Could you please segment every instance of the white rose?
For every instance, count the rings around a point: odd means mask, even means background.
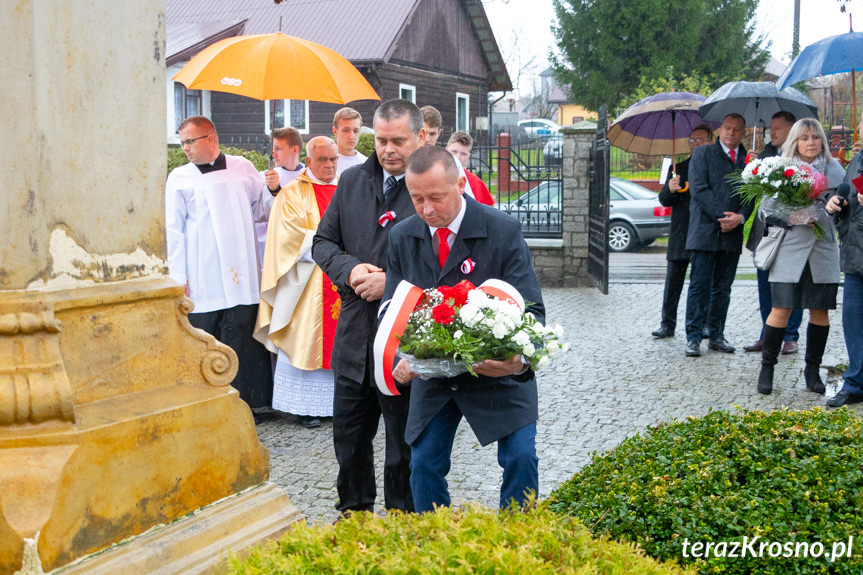
[[[473,326],[482,315],[480,310],[475,304],[467,303],[459,309],[459,317],[467,326]]]
[[[461,330],[456,330],[453,335],[454,340],[455,339],[459,339],[463,334],[463,331]]]
[[[509,332],[508,328],[504,322],[496,322],[492,328],[492,333],[496,339],[502,339],[507,336]]]
[[[548,356],[542,356],[538,361],[536,365],[536,370],[542,369],[542,368],[550,362],[550,360]]]
[[[554,335],[558,338],[562,338],[564,335],[564,329],[562,325],[558,324],[556,324],[553,329],[553,331]]]
[[[520,330],[513,335],[513,340],[517,345],[522,346],[527,345],[525,344],[530,343],[531,339],[529,335],[524,331]]]
[[[535,347],[532,343],[528,343],[522,347],[522,351],[525,356],[529,357],[533,356],[536,351]]]
[[[475,306],[479,308],[484,308],[488,306],[490,299],[484,292],[478,289],[469,291],[467,300],[469,304],[473,304]]]

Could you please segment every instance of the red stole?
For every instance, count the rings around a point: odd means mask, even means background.
[[[322,320],[323,340],[322,368],[331,369],[330,363],[334,340],[341,304],[337,289],[324,272],[322,279]],[[337,186],[313,183],[313,187],[320,217],[323,217]]]

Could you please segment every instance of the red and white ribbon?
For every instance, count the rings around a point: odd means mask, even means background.
[[[380,216],[378,220],[381,227],[386,227],[388,223],[396,218],[396,213],[390,210],[385,212]]]
[[[398,285],[379,325],[374,342],[375,381],[381,393],[391,396],[400,395],[392,374],[396,354],[400,341],[399,339],[408,323],[410,316],[423,294],[423,290],[406,281],[402,280]]]
[[[461,263],[460,269],[463,274],[468,274],[473,271],[476,266],[475,262],[472,259],[468,258]]]
[[[477,287],[488,295],[513,304],[519,307],[523,313],[525,309],[525,303],[523,298],[516,288],[507,282],[497,279],[488,279]]]

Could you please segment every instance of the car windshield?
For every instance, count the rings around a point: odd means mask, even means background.
[[[639,185],[629,181],[620,179],[614,179],[612,183],[625,193],[627,195],[634,199],[657,199],[657,194]]]
[[[555,204],[559,202],[559,184],[555,182],[550,184],[541,184],[532,190],[522,196],[519,200],[522,205],[532,205],[550,203]]]

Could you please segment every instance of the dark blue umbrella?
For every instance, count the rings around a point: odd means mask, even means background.
[[[863,70],[863,32],[851,32],[825,38],[805,48],[786,69],[777,81],[777,87],[781,89],[792,84],[817,76],[848,72],[852,72],[852,98],[854,124],[857,119],[856,96],[854,71],[859,68]],[[857,134],[855,129],[854,140],[857,141]]]

